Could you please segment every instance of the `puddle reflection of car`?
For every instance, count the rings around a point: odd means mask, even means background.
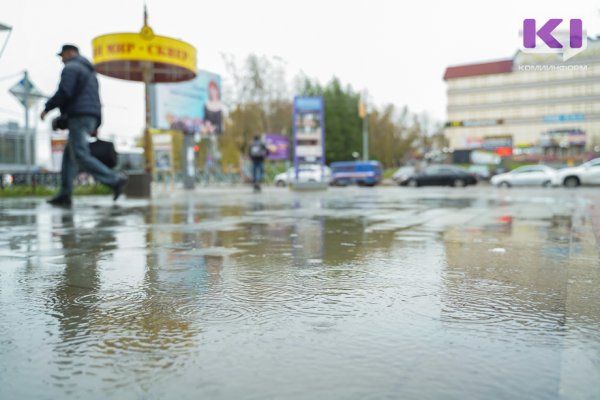
[[[576,167],[566,168],[558,170],[553,180],[553,185],[557,186],[576,187],[582,185],[600,185],[600,158],[596,158],[581,165]]]
[[[405,186],[417,187],[420,186],[447,186],[462,187],[477,184],[477,177],[463,168],[449,165],[434,165],[426,168],[423,172],[417,173],[401,182],[400,185]]]
[[[303,165],[305,166],[300,166],[298,178],[298,182],[326,182],[329,184],[331,181],[331,170],[328,166],[324,166],[322,171],[320,165]],[[287,171],[276,175],[274,179],[275,185],[279,187],[284,187],[295,180],[295,167],[290,167]]]
[[[541,165],[531,165],[529,166],[523,166],[506,173],[498,174],[491,178],[491,183],[495,186],[501,187],[524,186],[550,186],[556,176],[556,170],[547,166]]]

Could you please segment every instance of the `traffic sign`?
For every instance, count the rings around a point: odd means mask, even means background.
[[[36,102],[41,99],[46,98],[46,96],[41,93],[27,77],[24,77],[9,89],[9,92],[18,99],[20,103],[25,107],[30,107]]]

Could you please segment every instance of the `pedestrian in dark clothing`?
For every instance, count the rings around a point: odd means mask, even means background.
[[[127,181],[127,176],[122,173],[118,173],[110,169],[97,159],[91,155],[88,140],[88,136],[97,130],[101,122],[101,107],[98,82],[94,68],[88,60],[80,55],[77,47],[72,45],[64,45],[59,55],[65,66],[62,71],[58,91],[47,101],[44,111],[40,114],[43,121],[48,112],[56,108],[60,110],[62,116],[66,121],[66,127],[69,131],[68,139],[64,150],[61,171],[61,187],[58,195],[47,202],[53,205],[62,206],[70,206],[73,187],[73,181],[80,170],[90,173],[96,181],[104,184],[113,189],[114,201],[120,196]]]
[[[264,172],[264,162],[265,158],[269,155],[269,151],[266,145],[260,140],[259,136],[255,136],[252,143],[249,145],[248,153],[252,161],[252,174],[254,190],[259,192],[261,189],[260,184],[263,178]]]

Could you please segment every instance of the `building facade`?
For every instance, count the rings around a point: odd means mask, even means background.
[[[5,172],[20,172],[25,171],[29,168],[27,152],[28,150],[31,158],[30,164],[35,166],[36,143],[34,129],[27,131],[14,122],[10,122],[5,124],[0,125],[0,173]]]
[[[532,160],[565,161],[580,161],[600,154],[600,39],[589,39],[587,49],[564,63],[558,54],[529,54],[518,51],[512,59],[484,63],[447,67],[444,78],[447,84],[447,119],[445,133],[452,148],[460,150],[476,150],[493,151],[499,155]]]

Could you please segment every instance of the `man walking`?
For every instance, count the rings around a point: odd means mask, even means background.
[[[266,146],[260,139],[259,136],[255,136],[252,142],[249,147],[248,153],[252,161],[252,173],[254,190],[257,192],[261,190],[260,184],[262,180],[264,173],[264,160],[269,154],[268,148]]]
[[[44,111],[40,114],[43,121],[48,112],[58,107],[69,131],[68,139],[64,150],[61,169],[61,187],[58,195],[47,202],[53,205],[60,206],[70,206],[72,202],[73,181],[80,170],[90,173],[96,181],[104,184],[113,189],[114,201],[120,196],[127,181],[127,176],[122,173],[118,173],[110,169],[97,159],[91,155],[88,140],[89,135],[96,131],[101,122],[101,107],[98,81],[92,64],[85,58],[80,55],[77,46],[67,44],[63,46],[59,54],[65,66],[62,72],[58,90],[47,102]]]

